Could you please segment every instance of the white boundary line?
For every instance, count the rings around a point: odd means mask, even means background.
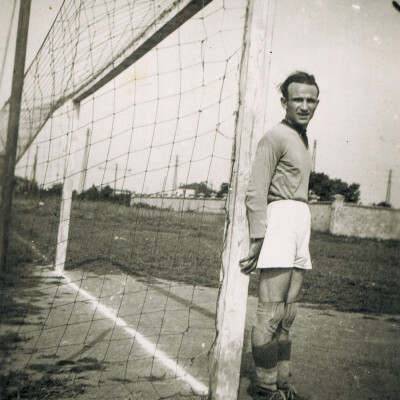
[[[96,298],[86,291],[71,281],[71,280],[63,271],[56,267],[52,272],[54,274],[65,279],[68,286],[69,286],[89,301],[93,308],[114,322],[116,326],[120,327],[140,344],[145,351],[170,370],[180,379],[184,380],[189,384],[196,394],[203,395],[208,395],[208,387],[188,373],[165,353],[162,351],[157,349],[156,345],[147,339],[137,331],[128,325],[128,323],[121,318],[117,316],[115,312],[101,303],[99,299]],[[32,247],[34,252],[45,260],[47,260],[46,257],[39,252],[32,243],[25,240],[17,234],[18,239]]]
[[[122,328],[140,344],[144,350],[173,372],[177,377],[186,381],[196,393],[203,395],[208,395],[208,387],[206,386],[184,370],[177,362],[168,357],[163,351],[157,349],[156,345],[147,339],[137,331],[128,325],[128,323],[121,318],[117,316],[115,312],[103,304],[97,299],[85,290],[80,288],[80,287],[71,281],[72,280],[63,273],[60,275],[67,281],[67,285],[72,288],[82,296],[89,300],[93,308],[114,322],[117,326]],[[56,270],[55,273],[59,276],[60,272]]]

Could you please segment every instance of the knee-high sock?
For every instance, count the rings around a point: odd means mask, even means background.
[[[278,350],[277,373],[277,381],[279,387],[286,387],[289,383],[290,369],[291,347],[291,342],[289,339],[289,331],[292,325],[296,315],[297,311],[297,303],[286,303],[285,306],[284,315],[282,319],[281,323],[278,329]]]
[[[276,390],[277,376],[278,345],[277,339],[273,339],[273,340],[260,346],[252,345],[252,350],[258,381],[259,386],[273,390]],[[256,329],[258,328],[254,327],[253,330],[253,334]]]
[[[278,348],[277,341],[275,337],[278,327],[284,315],[285,304],[282,302],[275,303],[261,302],[259,300],[256,323],[253,328],[252,335],[252,347],[253,357],[260,386],[276,391],[277,373],[277,366]]]
[[[286,387],[289,383],[290,369],[291,345],[291,341],[287,340],[277,341],[277,381],[278,387],[282,388]]]

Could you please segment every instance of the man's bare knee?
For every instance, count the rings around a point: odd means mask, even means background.
[[[260,346],[265,344],[273,340],[276,333],[278,329],[284,316],[285,309],[285,305],[283,302],[279,302],[267,303],[259,301],[257,311],[256,322],[253,329],[252,334],[252,342],[254,346]]]

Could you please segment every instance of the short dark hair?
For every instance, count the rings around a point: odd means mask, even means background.
[[[319,95],[319,88],[317,84],[314,76],[302,71],[295,71],[287,77],[285,81],[281,84],[280,83],[279,88],[282,94],[285,99],[288,99],[288,88],[291,83],[301,83],[315,86],[317,89],[317,95]]]

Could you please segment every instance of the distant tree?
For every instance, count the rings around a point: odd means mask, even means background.
[[[390,208],[393,206],[385,201],[383,201],[377,204],[377,206],[383,207]]]
[[[32,194],[36,193],[38,188],[38,186],[36,182],[30,182],[28,179],[16,176],[15,175],[14,182],[14,195],[19,196],[25,195],[28,194],[30,188],[32,188]]]
[[[228,193],[229,187],[229,183],[225,182],[221,184],[220,189],[217,193],[216,197],[217,196],[219,198],[223,197],[223,195],[227,195]]]
[[[345,198],[345,202],[350,203],[358,203],[360,195],[360,185],[355,183],[348,184],[339,179],[331,179],[327,174],[321,173],[312,172],[310,178],[310,184],[309,189],[313,191],[316,195],[320,196],[320,201],[327,201],[331,200],[333,195],[338,194],[342,194]]]
[[[113,193],[113,189],[108,185],[103,187],[102,187],[99,194],[100,200],[110,200],[110,197],[111,199]]]
[[[131,192],[127,190],[125,192],[117,194],[113,192],[115,191],[108,185],[103,187],[99,189],[94,184],[90,188],[76,195],[77,198],[83,200],[95,201],[102,200],[117,202],[121,204],[129,204],[131,195]]]
[[[91,187],[82,193],[81,193],[80,197],[87,200],[94,201],[99,200],[99,192],[96,186],[94,185],[91,186]]]
[[[55,183],[50,187],[44,190],[44,195],[47,196],[61,196],[63,187],[63,184],[61,183]]]

